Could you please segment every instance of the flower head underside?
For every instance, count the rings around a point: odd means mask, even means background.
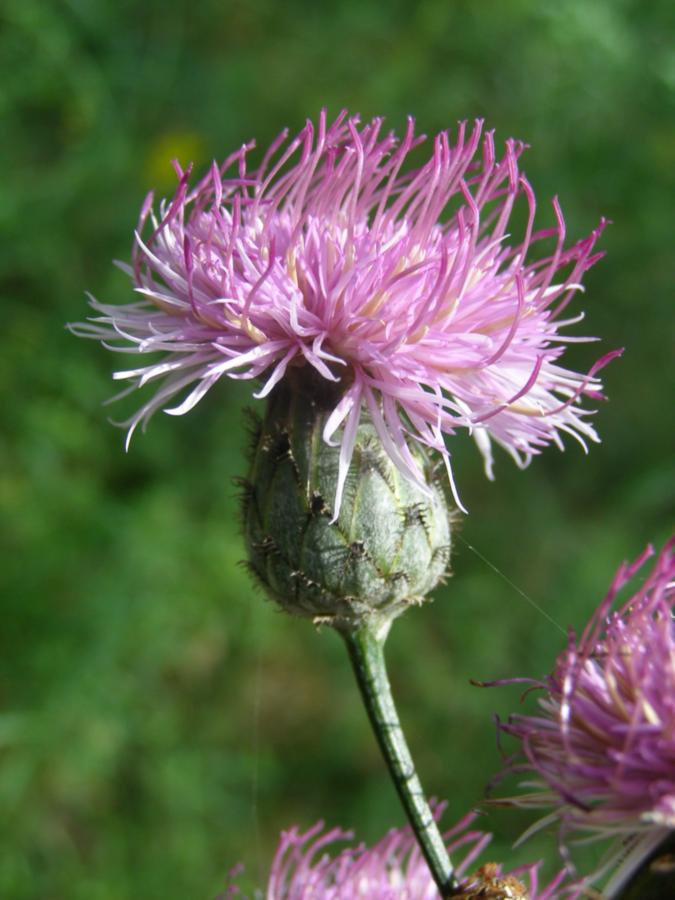
[[[520,741],[522,751],[512,760],[511,771],[526,774],[527,793],[509,800],[515,804],[549,811],[533,828],[558,822],[562,837],[571,834],[617,839],[607,858],[607,869],[634,847],[637,854],[651,849],[675,829],[675,592],[675,538],[661,551],[640,588],[617,607],[617,594],[635,577],[653,551],[649,548],[634,563],[621,565],[606,597],[579,638],[571,634],[567,649],[559,656],[554,672],[544,682],[532,682],[544,691],[538,715],[514,715],[500,727]]]

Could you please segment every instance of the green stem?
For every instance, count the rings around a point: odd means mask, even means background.
[[[377,629],[367,625],[352,633],[343,633],[360,690],[372,727],[411,826],[442,898],[452,897],[458,887],[444,843],[420,783],[398,716],[392,695],[386,670],[383,648],[388,628]]]

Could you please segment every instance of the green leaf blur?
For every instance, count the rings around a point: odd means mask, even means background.
[[[564,456],[552,448],[522,474],[500,453],[495,484],[488,484],[469,439],[456,440],[455,472],[471,516],[463,520],[453,559],[454,576],[430,606],[411,612],[395,626],[388,645],[392,680],[423,781],[431,794],[450,799],[449,823],[477,802],[500,763],[491,716],[519,705],[518,689],[479,690],[467,680],[544,673],[565,639],[554,624],[580,626],[604,592],[619,561],[666,537],[673,497],[672,427],[667,400],[675,154],[675,14],[668,0],[436,0],[319,4],[307,1],[5,0],[0,11],[0,276],[2,304],[0,479],[0,810],[0,897],[10,900],[93,900],[211,898],[224,888],[231,866],[244,861],[249,882],[261,884],[281,827],[324,819],[372,841],[403,819],[360,706],[344,649],[335,635],[282,615],[255,590],[238,562],[244,554],[232,477],[243,474],[244,416],[251,386],[224,381],[184,420],[158,416],[125,456],[122,433],[106,423],[107,414],[122,420],[138,398],[105,409],[100,404],[114,392],[109,373],[124,360],[66,333],[64,323],[85,317],[85,288],[112,303],[131,298],[128,280],[110,261],[127,258],[138,210],[147,189],[173,190],[172,156],[203,168],[254,135],[262,147],[285,125],[297,129],[323,106],[385,116],[398,129],[411,112],[427,134],[482,115],[502,139],[514,135],[532,145],[523,163],[537,192],[541,223],[552,221],[550,198],[559,193],[572,238],[586,234],[603,214],[614,221],[601,240],[607,255],[587,277],[585,333],[603,336],[602,350],[626,346],[626,354],[603,373],[610,401],[596,416],[603,442],[586,458],[573,441]],[[497,810],[483,820],[498,835],[489,858],[502,858],[529,819]],[[514,861],[546,853],[555,867],[555,835],[519,849]],[[569,351],[577,367],[590,366],[597,348],[582,345]]]

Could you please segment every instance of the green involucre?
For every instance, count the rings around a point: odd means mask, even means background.
[[[451,519],[440,478],[435,478],[435,467],[423,447],[410,447],[425,474],[430,496],[403,476],[389,458],[371,422],[364,414],[360,425],[338,520],[331,524],[338,473],[339,448],[326,445],[322,435],[325,422],[336,401],[335,391],[314,381],[302,384],[297,376],[280,384],[270,396],[264,421],[256,426],[249,479],[244,482],[243,513],[250,568],[269,594],[290,613],[327,622],[341,629],[352,630],[374,617],[388,622],[412,604],[420,604],[445,574],[449,560]],[[307,377],[305,367],[298,375]]]

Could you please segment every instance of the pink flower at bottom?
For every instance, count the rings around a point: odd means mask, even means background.
[[[272,863],[269,879],[262,896],[267,900],[438,900],[439,894],[412,833],[408,827],[391,831],[370,849],[362,844],[336,849],[340,842],[352,840],[354,834],[337,828],[325,831],[321,822],[304,833],[295,827],[283,833]],[[469,829],[477,817],[471,812],[444,835],[462,890],[457,900],[541,900],[572,900],[579,895],[574,886],[562,887],[564,876],[562,872],[546,886],[540,887],[538,874],[540,863],[522,867],[506,875],[499,864],[488,863],[469,875],[469,869],[491,840],[491,835]],[[236,885],[232,883],[224,897],[243,897]]]
[[[139,299],[122,307],[91,300],[96,317],[71,329],[75,334],[101,340],[108,348],[131,355],[161,354],[161,359],[114,374],[135,387],[156,384],[155,393],[126,423],[129,436],[160,408],[178,416],[190,410],[223,376],[263,381],[255,397],[265,397],[291,368],[304,370],[337,385],[337,398],[322,437],[341,446],[339,479],[333,508],[337,514],[361,416],[367,412],[399,471],[425,489],[424,479],[407,443],[412,439],[437,450],[444,458],[457,502],[445,437],[465,428],[473,435],[492,479],[492,441],[504,447],[522,468],[545,446],[570,434],[582,443],[599,440],[580,401],[602,397],[597,371],[616,354],[607,354],[582,375],[560,364],[566,342],[593,340],[562,334],[584,316],[564,314],[586,271],[599,257],[593,250],[604,223],[583,240],[566,247],[566,229],[558,201],[554,201],[555,227],[535,231],[535,194],[518,164],[525,145],[509,139],[498,159],[493,132],[460,124],[454,144],[447,131],[435,136],[429,159],[419,169],[405,170],[410,152],[426,139],[415,135],[412,118],[402,139],[382,132],[382,118],[361,126],[358,117],[342,113],[331,124],[323,111],[316,125],[309,121],[292,141],[284,131],[270,146],[257,169],[249,169],[247,156],[253,144],[243,146],[191,187],[190,173],[176,165],[179,181],[175,196],[154,208],[151,194],[142,208],[129,275]],[[512,208],[519,199],[528,208],[524,234],[513,240],[508,232]]]

